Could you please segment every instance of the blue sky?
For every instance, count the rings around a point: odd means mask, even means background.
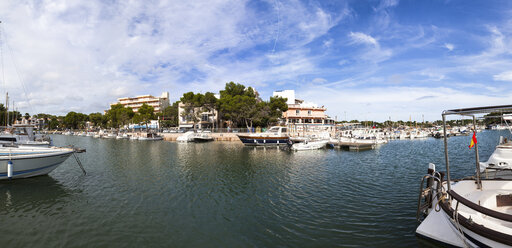
[[[227,82],[232,81],[256,88],[265,100],[276,90],[293,89],[298,97],[327,107],[329,116],[339,119],[383,120],[438,120],[443,109],[512,103],[512,1],[327,1],[288,1],[280,0],[258,1],[90,1],[4,1],[0,2],[5,77],[1,86],[12,96],[21,112],[64,114],[70,111],[101,112],[119,97],[146,94],[160,95],[164,91],[170,92],[172,101],[178,100],[184,92],[218,92]]]

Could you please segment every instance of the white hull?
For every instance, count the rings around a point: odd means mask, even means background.
[[[0,180],[4,179],[8,179],[7,171],[8,165],[8,161],[12,161],[12,179],[20,178],[24,178],[36,176],[45,175],[51,172],[67,159],[74,151],[71,149],[64,148],[60,149],[54,149],[54,151],[47,150],[53,148],[48,148],[44,150],[40,150],[41,154],[36,151],[39,149],[19,148],[13,149],[1,149],[2,152],[0,156]],[[12,155],[8,156],[9,152],[6,150],[11,150]],[[18,153],[20,155],[14,155],[14,153]]]
[[[143,141],[150,141],[163,140],[163,137],[155,137],[151,138],[143,137],[139,137],[138,140]]]
[[[314,150],[325,148],[328,142],[327,140],[323,140],[321,141],[313,141],[305,143],[297,143],[292,145],[291,149],[295,151]]]

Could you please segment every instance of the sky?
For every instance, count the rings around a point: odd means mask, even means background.
[[[251,1],[210,0],[180,1],[123,1],[107,0],[59,1],[1,0],[0,5],[0,29],[2,68],[0,74],[0,94],[8,92],[16,108],[23,113],[46,113],[62,115],[72,111],[85,113],[102,112],[119,97],[149,94],[158,96],[163,92],[169,92],[173,103],[186,92],[218,92],[230,81],[254,87],[266,101],[274,91],[291,89],[296,91],[296,97],[326,107],[328,115],[338,120],[439,120],[443,110],[466,107],[512,104],[512,1],[457,1],[453,0],[411,1],[388,0],[378,1],[358,1],[327,0],[313,1],[285,0]]]

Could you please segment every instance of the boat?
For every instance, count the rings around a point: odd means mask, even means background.
[[[34,131],[35,126],[26,124],[14,124],[13,126],[5,130],[4,132],[0,133],[0,145],[5,145],[5,144],[9,145],[30,146],[39,146],[48,147],[52,145],[52,141],[50,137],[45,135],[40,134],[36,134]]]
[[[131,136],[127,133],[119,133],[116,137],[116,139],[129,139]]]
[[[116,139],[117,135],[117,134],[110,132],[108,133],[103,135],[102,138],[107,139]]]
[[[0,147],[0,180],[9,178],[9,173],[13,179],[20,178],[24,178],[45,175],[51,172],[56,168],[75,152],[75,150],[71,148],[43,147],[23,147]]]
[[[435,164],[430,163],[427,174],[421,180],[416,217],[420,223],[416,230],[417,236],[446,245],[458,247],[512,247],[512,178],[499,176],[490,177],[481,173],[479,160],[478,143],[474,143],[475,161],[476,159],[475,169],[471,170],[477,175],[454,180],[450,176],[450,168],[447,137],[446,132],[446,117],[450,115],[457,115],[472,116],[474,129],[476,130],[476,115],[494,112],[512,112],[512,105],[495,106],[448,110],[442,112],[443,124],[443,133],[446,169],[444,173],[436,170]]]
[[[239,134],[237,135],[243,144],[247,146],[274,146],[287,145],[289,140],[289,136],[287,133],[287,127],[275,126],[265,132],[261,133]]]
[[[149,133],[141,133],[139,137],[138,136],[138,140],[143,141],[150,141],[163,140],[163,137],[157,134],[152,132],[147,132]]]
[[[512,142],[510,138],[506,138],[502,136],[500,136],[499,142],[494,151],[486,162],[480,162],[480,171],[483,173],[498,173],[503,174],[502,170],[512,170]],[[512,121],[512,115],[503,115],[503,119],[512,135],[512,128],[508,125],[507,121]]]
[[[194,131],[187,131],[187,132],[177,137],[176,141],[179,142],[192,142],[195,135]]]
[[[295,151],[314,150],[325,148],[329,140],[316,140],[308,141],[308,140],[301,142],[292,144],[290,148],[290,149]]]
[[[214,139],[210,134],[206,133],[198,133],[194,135],[193,134],[192,141],[194,142],[199,142],[197,143],[206,142],[214,141]]]

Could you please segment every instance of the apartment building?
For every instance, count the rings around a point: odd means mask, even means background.
[[[153,107],[155,112],[161,112],[170,105],[169,92],[163,92],[160,97],[155,97],[151,95],[144,95],[133,97],[128,97],[118,98],[117,102],[110,105],[121,104],[125,107],[131,107],[134,112],[138,112],[139,109],[144,103],[148,105]]]

